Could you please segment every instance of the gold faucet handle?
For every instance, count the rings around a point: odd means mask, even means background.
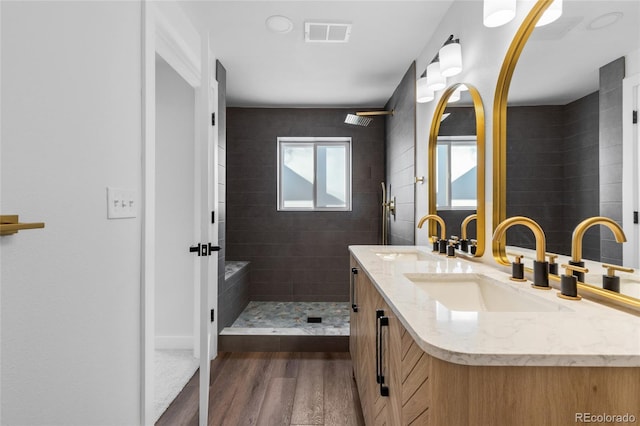
[[[457,236],[452,235],[450,238],[450,240],[455,241],[455,242],[459,241],[459,237]]]
[[[558,257],[558,255],[557,254],[545,253],[546,257],[549,259],[549,263],[551,264],[555,263],[555,261]]]
[[[562,264],[561,267],[565,269],[567,273],[571,271],[575,271],[584,273],[588,273],[590,271],[586,268],[574,265]]]
[[[433,235],[429,237],[429,241],[432,243],[438,242],[439,240],[438,236],[437,235]]]
[[[606,264],[602,264],[602,267],[607,269],[607,276],[615,276],[615,271],[625,272],[630,273],[634,272],[634,268],[628,268],[616,265]]]
[[[471,239],[470,241],[472,245],[473,246],[477,246],[477,240],[475,239]]]
[[[515,258],[515,263],[519,265],[524,257],[524,255],[523,254],[511,253],[507,253],[507,255],[514,256]]]

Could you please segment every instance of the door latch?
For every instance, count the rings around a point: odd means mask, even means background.
[[[214,246],[210,243],[206,244],[200,244],[200,243],[195,246],[191,246],[188,252],[195,253],[199,256],[209,256],[214,252],[220,251],[221,248],[218,246]]]

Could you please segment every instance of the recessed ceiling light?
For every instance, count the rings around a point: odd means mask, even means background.
[[[275,33],[282,34],[286,34],[292,31],[293,27],[293,23],[288,17],[280,15],[274,15],[266,18],[266,25],[269,30]]]
[[[587,30],[599,30],[612,25],[616,23],[623,18],[623,12],[611,12],[602,15],[593,19],[587,26]]]

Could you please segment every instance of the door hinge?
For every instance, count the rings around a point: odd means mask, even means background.
[[[639,211],[634,211],[633,214],[633,222],[634,224],[638,224],[639,223],[638,212]]]
[[[209,256],[214,252],[220,251],[221,248],[218,246],[214,246],[210,243],[206,244],[200,244],[200,243],[195,246],[191,246],[188,252],[195,253],[199,256]]]
[[[214,224],[215,224],[215,211],[212,211],[211,214],[211,223]]]
[[[638,120],[638,111],[636,110],[634,110],[633,113],[632,123],[635,124],[637,124]]]
[[[214,322],[215,313],[214,309],[211,309],[210,314],[211,323],[212,322]]]
[[[215,113],[212,113],[211,116],[211,125],[214,126],[215,126]]]

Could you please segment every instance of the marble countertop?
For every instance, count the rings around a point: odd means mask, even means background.
[[[547,291],[533,289],[529,283],[510,282],[508,274],[487,264],[461,258],[449,258],[434,253],[426,246],[349,246],[350,251],[410,334],[424,351],[442,360],[464,365],[523,366],[549,366],[640,367],[640,318],[585,299],[578,301],[558,299],[556,289]],[[478,274],[523,295],[525,299],[538,301],[554,308],[546,312],[492,312],[456,310],[450,309],[406,277],[417,273],[440,274]],[[406,256],[394,256],[393,253],[406,253]],[[419,259],[411,253],[420,252]]]

